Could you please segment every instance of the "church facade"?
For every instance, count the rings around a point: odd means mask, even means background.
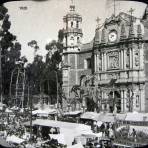
[[[131,9],[129,14],[121,12],[117,16],[113,15],[109,18],[106,19],[103,25],[96,28],[96,32],[94,38],[91,43],[85,44],[81,43],[83,35],[81,25],[82,21],[82,17],[75,11],[75,5],[70,5],[70,11],[63,19],[65,24],[64,33],[64,43],[65,47],[63,53],[63,63],[68,66],[63,68],[63,89],[67,100],[80,100],[81,104],[79,108],[83,107],[87,109],[88,103],[88,98],[91,98],[94,103],[97,104],[97,108],[101,111],[114,112],[112,111],[123,112],[133,111],[144,112],[148,112],[148,85],[147,80],[148,72],[147,74],[148,47],[147,43],[148,35],[148,12],[146,8],[144,17],[141,19],[137,18],[132,15],[133,10]],[[80,94],[78,98],[71,92],[73,86],[79,86],[79,92]]]

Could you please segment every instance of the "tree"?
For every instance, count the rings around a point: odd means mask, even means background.
[[[28,64],[26,68],[27,78],[28,76],[28,80],[30,83],[32,88],[33,87],[34,89],[33,94],[37,94],[41,93],[42,89],[42,88],[43,72],[45,67],[45,63],[43,61],[43,57],[39,55],[36,55],[32,64]]]
[[[28,46],[32,47],[33,49],[34,47],[34,56],[35,54],[37,51],[38,49],[39,51],[39,47],[36,40],[31,40],[33,41],[28,42]]]
[[[63,43],[64,33],[62,28],[58,33],[58,41],[53,40],[45,46],[45,48],[48,52],[46,56],[46,63],[45,61],[46,67],[44,73],[45,73],[44,75],[45,77],[43,78],[47,81],[44,82],[46,83],[45,88],[46,92],[50,95],[55,96],[57,95],[57,83],[58,85],[58,98],[60,103],[62,103],[62,96],[64,96],[62,92],[62,68],[61,70],[62,62],[63,45],[62,41]],[[57,78],[56,76],[57,74]]]
[[[1,23],[0,38],[0,45],[1,49],[0,50],[1,54],[0,59],[1,63],[0,64],[0,77],[1,82],[0,83],[2,87],[1,88],[1,94],[3,91],[3,95],[6,96],[7,99],[9,95],[9,90],[11,74],[12,70],[16,67],[15,66],[16,61],[20,60],[21,52],[21,45],[20,43],[16,41],[16,36],[14,35],[10,32],[9,31],[11,24],[11,22],[9,20],[9,15],[7,14],[8,10],[4,6],[0,6],[0,20],[2,24]]]
[[[60,29],[58,33],[58,42],[62,43],[64,38],[64,29]]]

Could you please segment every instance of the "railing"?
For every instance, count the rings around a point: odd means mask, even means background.
[[[77,28],[68,28],[64,30],[64,33],[77,33],[82,34],[82,30]]]
[[[142,140],[142,142],[138,142],[132,141],[121,139],[116,139],[112,142],[116,145],[117,144],[123,144],[124,145],[137,147],[147,145],[148,143],[144,143]]]

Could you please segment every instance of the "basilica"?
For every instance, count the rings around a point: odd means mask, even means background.
[[[128,14],[121,11],[118,15],[113,14],[108,18],[106,18],[103,24],[97,26],[94,37],[91,42],[86,44],[82,44],[83,33],[82,30],[82,16],[76,12],[74,4],[71,4],[69,13],[68,13],[63,17],[64,25],[64,39],[63,62],[65,66],[63,68],[63,90],[66,97],[66,103],[70,110],[76,110],[82,108],[87,110],[89,105],[92,105],[93,101],[95,105],[94,109],[95,108],[99,111],[114,112],[121,113],[134,111],[141,112],[148,112],[148,85],[147,81],[148,75],[147,69],[148,51],[148,6],[144,13],[142,18],[136,18],[133,14],[133,9],[131,8]]]

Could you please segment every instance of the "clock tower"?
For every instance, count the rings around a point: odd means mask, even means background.
[[[64,38],[63,43],[64,41],[63,60],[62,58],[64,66],[63,69],[63,89],[66,98],[71,98],[70,95],[70,93],[72,86],[79,83],[78,76],[77,64],[78,59],[78,55],[81,49],[80,49],[83,33],[82,35],[82,30],[81,26],[82,22],[82,18],[75,10],[75,6],[73,0],[70,5],[70,11],[63,17],[64,27]]]

